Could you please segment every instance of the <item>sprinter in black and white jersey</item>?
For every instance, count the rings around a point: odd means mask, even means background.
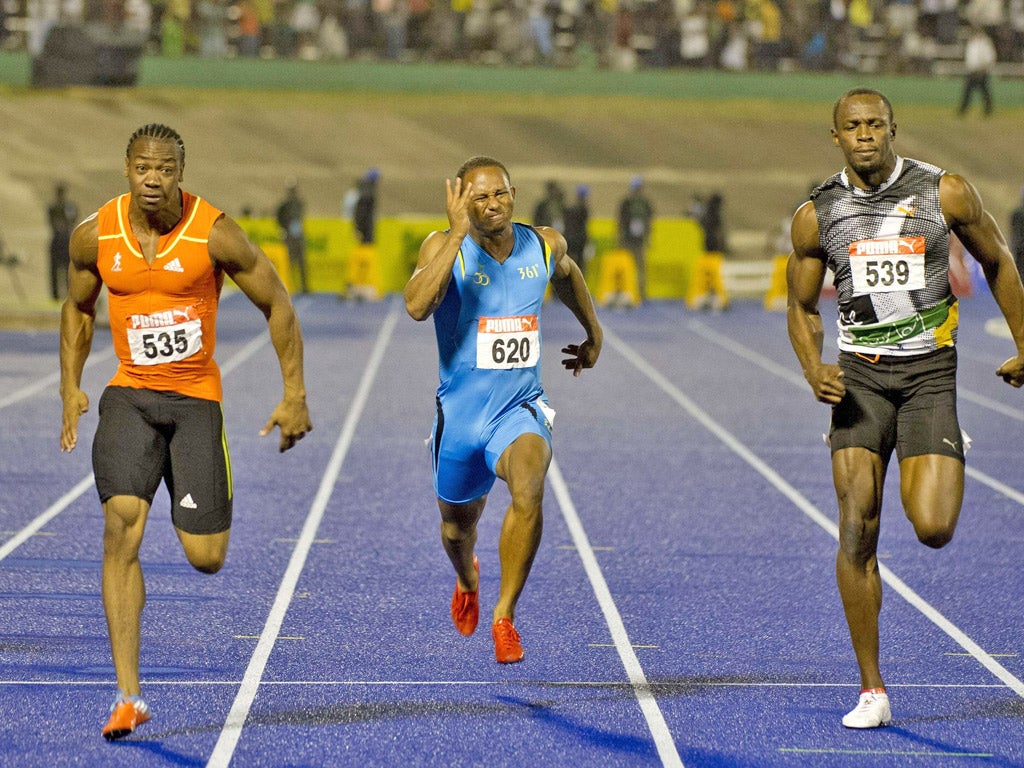
[[[964,480],[964,441],[956,414],[956,359],[957,301],[949,285],[949,232],[954,232],[983,269],[990,288],[1010,328],[1017,352],[995,372],[1015,388],[1024,384],[1024,289],[1006,242],[973,186],[960,176],[896,154],[893,109],[885,95],[869,89],[854,89],[841,96],[834,106],[831,136],[844,155],[845,169],[823,183],[795,213],[792,229],[793,251],[788,264],[788,335],[816,399],[833,407],[829,439],[839,511],[838,584],[862,681],[858,706],[842,719],[849,728],[872,728],[889,723],[892,714],[880,671],[878,621],[881,604],[881,583],[876,556],[885,474],[894,449],[899,460],[901,501],[921,543],[940,549],[952,539],[962,503]],[[833,364],[822,361],[823,326],[818,307],[824,276],[832,269],[838,294],[838,362]]]

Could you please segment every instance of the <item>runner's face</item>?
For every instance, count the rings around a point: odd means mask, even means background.
[[[126,163],[125,175],[128,179],[133,203],[146,212],[154,212],[178,203],[178,186],[183,174],[183,170],[178,148],[174,141],[144,137],[133,142]]]
[[[499,167],[483,167],[470,170],[465,174],[464,181],[473,184],[473,190],[470,200],[470,219],[473,226],[483,234],[497,234],[507,228],[511,222],[515,192],[508,179]]]
[[[895,166],[895,151],[893,147],[896,127],[883,100],[871,94],[862,94],[849,97],[841,102],[836,114],[835,124],[831,130],[833,141],[843,152],[847,167],[855,177],[854,184],[859,179],[869,186],[876,186],[885,180]]]

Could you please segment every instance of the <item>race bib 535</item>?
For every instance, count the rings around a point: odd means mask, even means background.
[[[202,325],[195,307],[190,306],[144,315],[133,315],[128,318],[127,327],[128,342],[133,362],[137,365],[155,365],[183,360],[193,355],[202,349]]]

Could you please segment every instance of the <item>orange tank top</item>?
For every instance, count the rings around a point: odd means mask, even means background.
[[[217,308],[224,274],[214,267],[208,249],[209,233],[222,212],[198,197],[181,190],[183,208],[181,220],[170,232],[160,238],[153,264],[148,264],[129,224],[129,193],[108,202],[98,210],[98,271],[107,288],[112,338],[120,364],[109,385],[170,392],[220,402],[222,398],[220,373],[214,359]]]

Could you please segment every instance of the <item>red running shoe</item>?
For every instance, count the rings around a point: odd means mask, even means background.
[[[151,717],[148,705],[138,696],[125,696],[119,694],[111,708],[111,714],[108,722],[101,733],[109,741],[119,739],[133,732],[136,727],[148,721]]]
[[[513,624],[512,620],[508,618],[500,618],[492,625],[492,636],[495,646],[495,653],[497,661],[504,664],[520,662],[524,657],[524,652],[520,641],[520,637]]]
[[[476,590],[463,592],[460,588],[457,580],[451,603],[451,613],[452,619],[458,631],[465,636],[472,635],[477,627],[479,618],[479,604],[478,600],[479,586],[479,563],[477,558],[474,554],[473,564],[478,576],[478,586]]]

